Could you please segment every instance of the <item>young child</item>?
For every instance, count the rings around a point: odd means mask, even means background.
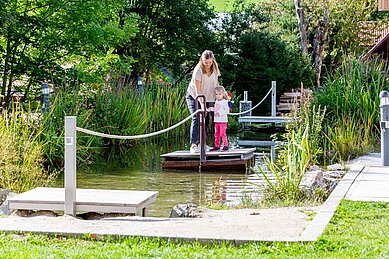
[[[228,119],[227,118],[227,114],[229,113],[228,98],[227,93],[222,85],[215,87],[215,93],[216,99],[215,103],[213,107],[208,108],[208,111],[214,111],[214,126],[215,132],[214,147],[210,150],[213,151],[220,150],[220,138],[222,138],[223,144],[223,151],[228,151],[228,141],[226,132]]]

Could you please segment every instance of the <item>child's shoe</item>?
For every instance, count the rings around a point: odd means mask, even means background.
[[[222,151],[228,151],[229,150],[228,146],[224,146],[222,149]]]
[[[220,150],[220,147],[214,147],[209,151],[216,151]]]

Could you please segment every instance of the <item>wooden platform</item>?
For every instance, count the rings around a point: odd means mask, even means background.
[[[232,172],[246,172],[250,166],[254,166],[254,156],[255,148],[248,148],[244,149],[234,149],[226,151],[212,151],[206,152],[206,162],[201,165],[201,170],[212,170],[216,171],[221,170],[229,170]],[[162,165],[163,170],[164,169],[199,170],[200,160],[200,153],[191,154],[188,149],[160,155],[163,158]]]
[[[290,123],[292,120],[290,118],[282,116],[277,116],[273,117],[269,116],[241,116],[243,117],[239,117],[238,120],[241,123],[279,123],[277,124]]]
[[[86,212],[115,213],[136,214],[140,211],[142,211],[142,215],[145,216],[147,207],[156,201],[156,199],[158,192],[154,191],[134,191],[120,190],[88,189],[76,189],[76,211],[81,213]],[[9,205],[11,210],[39,210],[60,211],[64,211],[64,204],[65,193],[64,188],[51,188],[39,187],[17,195],[9,199]]]

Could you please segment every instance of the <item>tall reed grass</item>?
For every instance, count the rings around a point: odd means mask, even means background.
[[[267,184],[264,191],[264,202],[276,203],[286,205],[293,205],[298,204],[303,201],[305,197],[304,193],[299,187],[302,179],[309,166],[316,163],[319,156],[322,152],[319,141],[322,130],[322,124],[325,114],[325,109],[312,105],[310,99],[308,98],[302,101],[301,109],[293,115],[295,121],[286,127],[286,132],[283,136],[285,145],[279,147],[276,162],[272,162],[267,158],[265,158],[265,171],[260,165],[258,168],[261,175],[265,180]]]
[[[177,123],[189,115],[185,100],[186,85],[174,87],[155,85],[146,85],[142,93],[133,88],[122,89],[118,91],[106,89],[95,91],[86,90],[68,91],[61,90],[52,95],[52,103],[50,111],[42,114],[40,141],[47,143],[44,147],[44,153],[47,158],[48,166],[62,167],[63,155],[64,117],[68,115],[77,116],[77,126],[95,131],[109,134],[131,136],[153,132],[164,129]],[[77,136],[77,159],[79,164],[89,163],[95,155],[99,155],[102,147],[108,147],[117,152],[129,153],[127,149],[137,146],[142,140],[117,140],[100,138],[80,133]],[[159,140],[179,141],[183,134],[187,134],[189,126],[185,124],[174,130],[152,138]]]
[[[53,180],[54,174],[48,174],[44,168],[44,153],[43,144],[38,140],[39,130],[37,113],[30,110],[24,111],[20,105],[12,107],[10,111],[3,111],[0,117],[0,189],[10,189],[17,193],[26,191],[38,186],[46,186]]]
[[[379,122],[380,118],[379,97],[379,93],[384,89],[388,90],[389,86],[388,78],[389,74],[388,66],[382,61],[378,59],[373,59],[368,61],[364,61],[356,57],[348,57],[336,71],[328,76],[325,80],[322,88],[314,93],[316,103],[326,107],[327,111],[327,116],[325,117],[323,129],[327,138],[324,139],[322,145],[325,151],[323,159],[323,163],[344,161],[366,153],[373,150],[378,145],[379,139]]]

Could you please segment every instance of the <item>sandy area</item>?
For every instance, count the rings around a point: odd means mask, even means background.
[[[302,208],[300,207],[288,207],[286,208],[259,209],[213,210],[204,209],[198,218],[159,218],[134,216],[130,217],[123,217],[105,218],[98,220],[84,220],[68,216],[62,216],[56,217],[44,216],[22,217],[16,215],[12,215],[8,217],[0,218],[0,230],[7,231],[35,232],[44,233],[79,235],[90,234],[97,237],[102,235],[123,236],[144,236],[170,238],[178,238],[186,240],[196,240],[200,241],[219,240],[229,240],[237,243],[254,240],[269,241],[274,241],[278,240],[287,241],[293,241],[297,240],[312,218],[312,214],[317,211],[319,207]]]

